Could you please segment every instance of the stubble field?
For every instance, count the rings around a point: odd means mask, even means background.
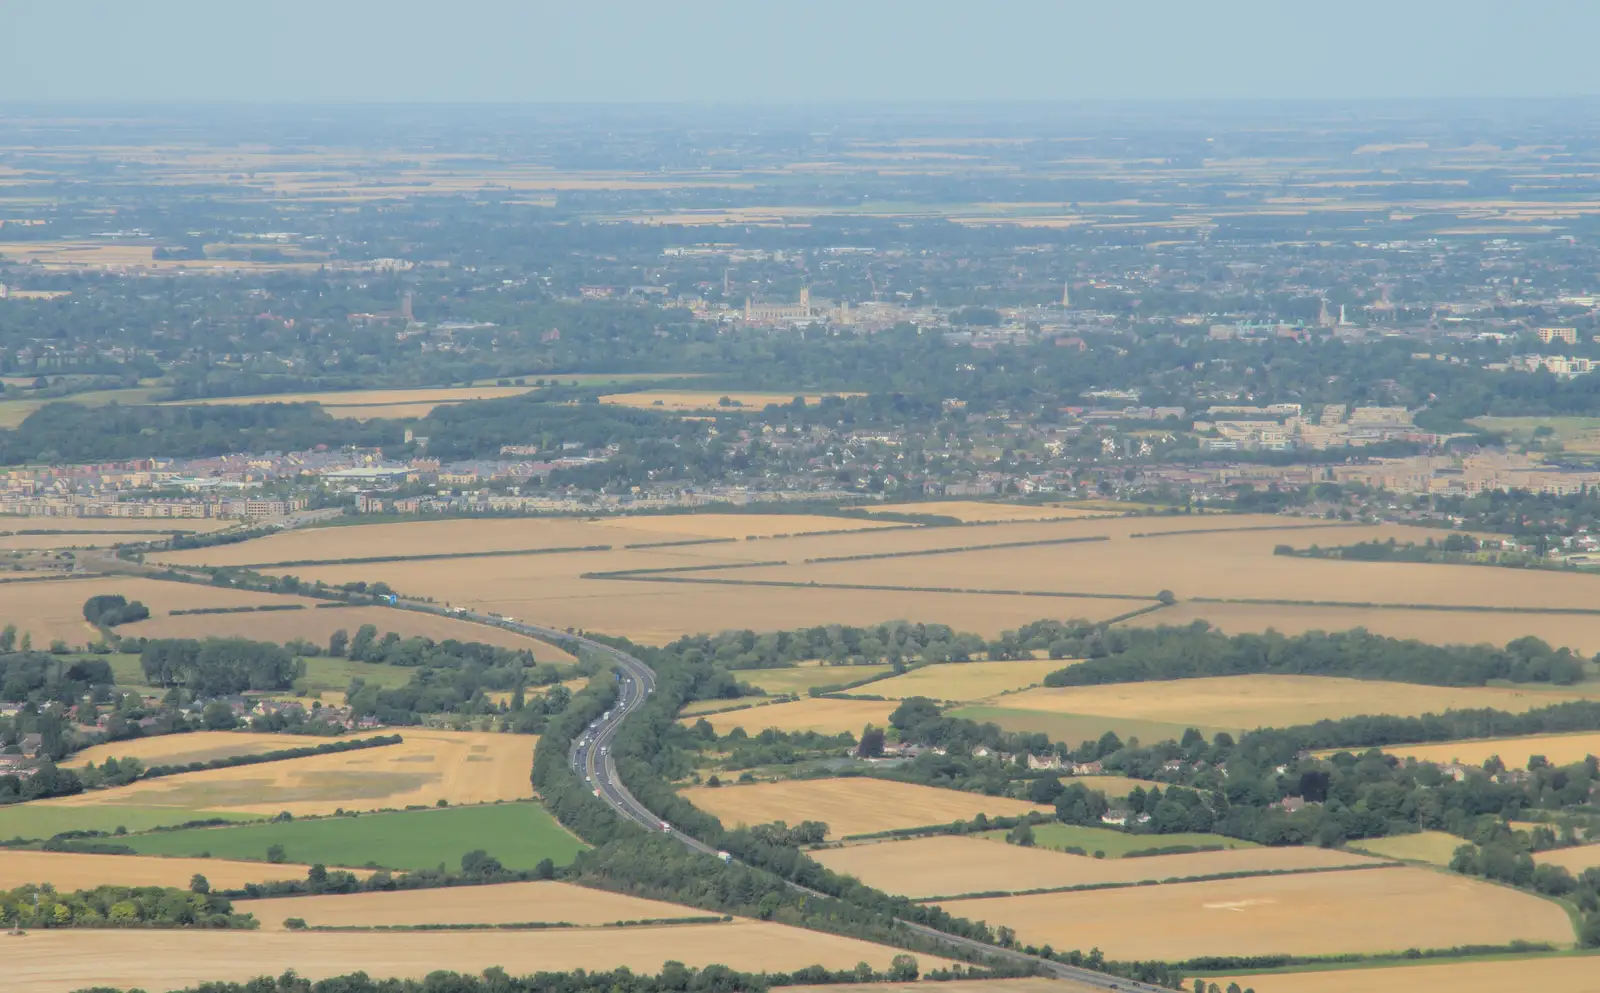
[[[756,686],[773,695],[787,693],[804,694],[812,687],[843,684],[888,673],[891,669],[887,664],[869,665],[824,665],[813,663],[805,663],[796,666],[770,669],[742,670],[736,673],[739,680]]]
[[[1455,850],[1466,842],[1462,838],[1439,831],[1426,831],[1418,833],[1360,840],[1349,843],[1350,848],[1388,858],[1424,862],[1440,866],[1448,866]]]
[[[250,755],[286,749],[312,746],[310,739],[293,735],[234,731],[198,731],[187,733],[138,738],[95,745],[75,753],[58,764],[64,768],[74,768],[89,764],[101,765],[108,759],[136,758],[146,765],[178,765],[243,755]]]
[[[756,706],[696,717],[692,715],[681,719],[681,723],[692,724],[704,718],[720,736],[740,726],[752,735],[768,728],[789,732],[813,731],[824,734],[835,734],[847,731],[858,736],[867,723],[883,728],[899,703],[889,701],[847,700],[819,698]]]
[[[821,821],[829,825],[829,838],[838,839],[846,836],[969,820],[980,813],[990,816],[1016,816],[1032,812],[1053,813],[1053,808],[1012,799],[869,778],[845,778],[790,781],[719,787],[695,787],[679,791],[681,796],[720,819],[728,828],[738,824],[754,825],[782,820],[793,825],[805,820]]]
[[[1475,739],[1438,744],[1385,746],[1382,751],[1402,757],[1438,763],[1457,762],[1478,767],[1491,756],[1498,756],[1508,768],[1526,768],[1529,757],[1540,755],[1557,765],[1583,761],[1588,755],[1600,755],[1600,732],[1582,732],[1574,734],[1540,735],[1515,738]]]
[[[1537,853],[1534,857],[1536,863],[1556,865],[1566,868],[1575,876],[1581,875],[1584,870],[1600,866],[1600,844],[1591,844]]]
[[[1353,989],[1366,993],[1511,993],[1515,990],[1542,993],[1595,993],[1596,960],[1593,956],[1561,957],[1533,957],[1489,961],[1432,963],[1351,970],[1293,972],[1282,974],[1241,975],[1213,980],[1225,989],[1232,981],[1261,993],[1350,993]]]
[[[1020,941],[1063,948],[1100,948],[1109,959],[1174,961],[1203,956],[1369,953],[1483,944],[1503,945],[1515,939],[1569,946],[1574,939],[1571,923],[1562,907],[1538,897],[1482,882],[1425,869],[1403,867],[1361,871],[1272,876],[1108,890],[944,902],[940,905],[957,916],[1015,927]]]
[[[254,914],[264,930],[282,930],[285,918],[298,917],[313,927],[467,924],[560,923],[589,926],[636,921],[708,916],[708,912],[683,905],[640,898],[553,881],[540,881],[422,890],[346,894],[235,901],[236,912]]]
[[[877,889],[918,899],[986,892],[1015,892],[1061,887],[1142,882],[1246,872],[1274,872],[1371,866],[1376,860],[1335,850],[1315,848],[1260,848],[1122,859],[1100,859],[970,837],[941,837],[856,845],[812,853],[815,860],[835,871],[853,876]],[[1148,839],[1159,845],[1160,837]]]
[[[440,969],[475,975],[494,965],[516,976],[544,971],[628,969],[654,975],[670,959],[694,966],[720,964],[743,971],[790,971],[818,963],[832,969],[847,969],[862,961],[885,970],[899,949],[765,922],[737,921],[727,923],[618,930],[596,929],[523,932],[323,933],[203,931],[39,930],[7,947],[7,993],[59,993],[91,987],[174,989],[220,980],[244,981],[260,975],[277,976],[290,966],[302,977],[317,979],[363,971],[375,976],[418,979]],[[935,958],[918,956],[924,970],[946,964]]]
[[[1049,673],[1070,665],[1068,661],[1045,659],[1008,661],[953,663],[928,666],[860,688],[857,692],[894,699],[921,696],[943,701],[966,701],[982,699],[1040,684]],[[1007,695],[1006,701],[1020,699],[1015,695]]]
[[[1265,726],[1281,727],[1363,715],[1415,716],[1455,709],[1493,708],[1517,713],[1572,700],[1600,698],[1600,689],[1554,688],[1548,686],[1455,688],[1370,680],[1294,675],[1248,675],[1073,687],[1028,689],[991,703],[1009,709],[1147,721],[1237,732]]]
[[[336,809],[365,810],[434,804],[441,799],[456,805],[522,799],[532,794],[528,776],[537,739],[533,736],[404,728],[400,744],[142,781],[126,786],[35,802],[28,806],[39,809],[85,807],[106,809],[123,806],[227,811],[265,816],[287,811],[295,815],[332,814]]]

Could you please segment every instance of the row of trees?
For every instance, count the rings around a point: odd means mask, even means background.
[[[252,929],[258,924],[249,914],[234,914],[232,904],[222,896],[167,887],[104,886],[64,894],[47,885],[28,885],[0,893],[0,921],[24,928],[58,928],[175,927],[213,929]]]
[[[1584,659],[1565,648],[1555,649],[1535,636],[1520,638],[1499,649],[1491,646],[1440,646],[1372,634],[1362,629],[1334,633],[1312,632],[1292,637],[1273,632],[1227,636],[1198,620],[1189,626],[1098,630],[1053,644],[1050,654],[1088,659],[1047,675],[1045,685],[1057,687],[1250,674],[1294,674],[1364,678],[1450,686],[1482,686],[1495,679],[1568,685],[1580,681],[1585,675]]]

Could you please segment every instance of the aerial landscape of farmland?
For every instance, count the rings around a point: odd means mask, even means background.
[[[1317,6],[862,3],[523,5],[502,0],[136,5],[0,4],[0,993],[1600,993],[1600,113],[1591,54],[1600,8],[1535,0],[1499,17],[1433,0]]]

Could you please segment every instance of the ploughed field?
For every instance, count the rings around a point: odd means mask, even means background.
[[[753,825],[782,820],[792,825],[808,820],[827,823],[831,839],[970,819],[981,813],[990,816],[1016,816],[1035,811],[1051,815],[1053,808],[1012,799],[883,780],[863,778],[800,780],[717,787],[697,787],[681,790],[679,795],[720,819],[729,828],[739,824]]]

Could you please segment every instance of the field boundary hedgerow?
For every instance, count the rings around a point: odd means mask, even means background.
[[[228,614],[298,610],[305,609],[305,604],[289,603],[287,604],[269,604],[256,606],[251,605],[223,607],[181,608],[168,610],[168,616],[193,615]]]
[[[1322,956],[1293,955],[1219,956],[1198,958],[1169,963],[1172,967],[1197,978],[1224,975],[1266,975],[1329,970],[1330,966],[1347,968],[1352,971],[1374,966],[1413,964],[1442,959],[1466,959],[1483,960],[1571,954],[1583,955],[1591,953],[1565,951],[1547,943],[1518,941],[1502,945],[1469,945],[1430,949],[1411,948],[1396,952],[1370,953],[1347,953]]]
[[[892,552],[884,552],[842,556],[832,556],[804,559],[804,564],[821,564],[951,554],[1006,549],[1110,541],[1109,535],[1086,536],[994,543]]]
[[[682,573],[784,566],[791,564],[786,560],[770,560],[752,562],[645,568],[584,573],[578,578],[585,579],[632,579]]]
[[[687,539],[623,544],[622,548],[626,550],[633,550],[677,547],[710,544],[731,543],[737,543],[740,539],[732,537],[703,537]]]

